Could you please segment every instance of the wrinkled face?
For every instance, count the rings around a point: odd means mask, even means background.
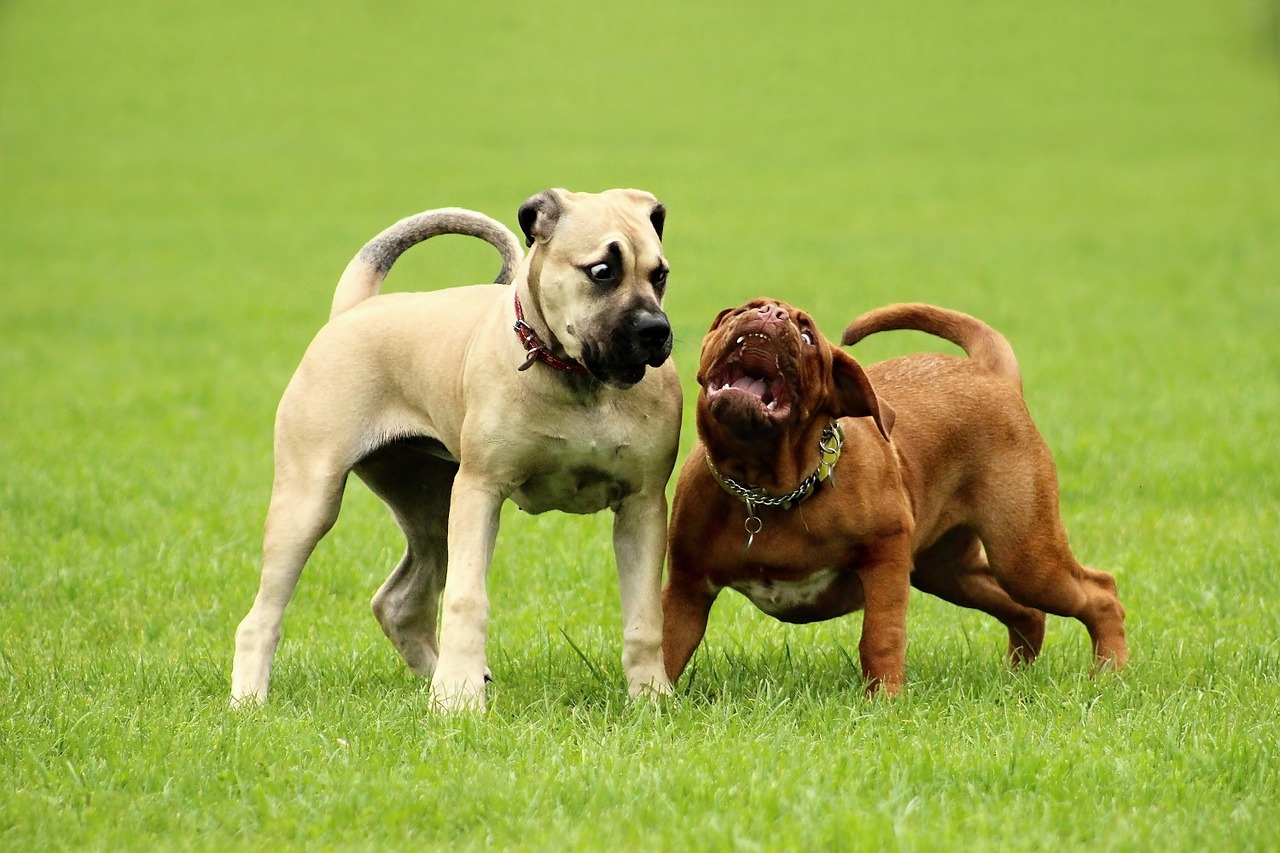
[[[822,338],[810,316],[780,301],[759,299],[721,313],[704,340],[698,377],[707,412],[713,419],[736,432],[773,431],[793,421],[805,421],[825,403],[830,382],[832,357],[829,344]]]
[[[520,222],[532,250],[529,260],[529,284],[552,334],[569,355],[583,364],[597,379],[616,387],[628,387],[642,380],[647,367],[658,367],[668,359],[672,346],[671,328],[662,307],[669,269],[662,252],[661,235],[666,211],[651,194],[634,190],[613,190],[598,194],[573,193],[550,189],[529,200],[520,208]]]

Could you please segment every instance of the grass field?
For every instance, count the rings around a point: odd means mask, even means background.
[[[597,4],[568,0],[531,4],[286,4],[6,0],[0,17],[0,849],[1046,850],[1280,850],[1280,441],[1280,7],[1272,0],[1047,3],[947,2]],[[400,536],[378,501],[353,481],[339,525],[315,553],[288,614],[268,706],[241,714],[226,710],[233,630],[252,599],[270,475],[273,406],[309,339],[323,323],[336,277],[366,239],[404,214],[447,204],[481,208],[514,226],[517,204],[549,185],[646,187],[665,201],[676,358],[690,400],[698,342],[717,309],[766,293],[810,309],[831,335],[863,309],[894,300],[927,300],[975,313],[1004,331],[1020,355],[1030,407],[1059,461],[1064,517],[1081,560],[1115,573],[1129,617],[1132,666],[1120,677],[1088,678],[1087,638],[1079,624],[1051,618],[1044,656],[1030,672],[1008,672],[998,624],[918,594],[911,602],[907,691],[893,703],[864,701],[855,667],[859,617],[802,627],[782,625],[726,594],[677,699],[656,708],[627,703],[621,683],[618,602],[606,517],[505,515],[491,578],[491,712],[438,720],[370,615],[367,601],[401,551]],[[406,254],[387,286],[405,291],[490,279],[498,266],[489,247],[451,237]],[[858,345],[865,362],[930,344],[907,334]]]

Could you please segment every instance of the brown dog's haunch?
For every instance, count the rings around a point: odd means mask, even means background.
[[[1080,620],[1090,633],[1096,666],[1122,668],[1128,659],[1123,610],[1112,575],[1081,566],[1071,554],[1059,513],[1056,468],[1024,404],[1016,358],[1004,337],[974,317],[929,305],[900,303],[867,313],[846,328],[842,341],[847,346],[878,330],[913,329],[942,337],[964,348],[969,358],[917,353],[866,367],[825,339],[807,314],[777,300],[758,299],[718,315],[702,345],[696,418],[699,439],[679,475],[670,526],[668,578],[663,593],[665,666],[672,681],[680,675],[703,637],[712,605],[721,589],[735,588],[765,612],[783,621],[804,623],[865,610],[859,657],[869,691],[897,692],[904,682],[907,602],[911,585],[956,604],[988,612],[1008,627],[1010,661],[1027,664],[1040,653],[1047,612]]]

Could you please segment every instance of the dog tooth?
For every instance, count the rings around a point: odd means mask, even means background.
[[[776,409],[777,403],[776,401],[772,401],[767,404],[766,408],[771,411]]]
[[[736,340],[735,344],[741,344],[745,341],[745,336],[741,336]]]

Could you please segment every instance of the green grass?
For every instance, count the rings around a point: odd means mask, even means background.
[[[250,2],[95,4],[9,0],[0,7],[0,820],[0,849],[991,849],[1280,849],[1280,666],[1280,343],[1280,8],[1271,0],[1008,3],[604,4],[310,4],[304,12]],[[315,553],[289,611],[268,706],[240,715],[226,710],[232,634],[255,589],[275,401],[325,314],[337,275],[366,238],[404,214],[444,204],[479,208],[513,224],[517,204],[547,186],[643,186],[667,202],[675,356],[691,400],[698,341],[717,309],[766,293],[810,309],[831,336],[861,310],[892,300],[929,300],[981,315],[1007,334],[1021,358],[1030,407],[1059,461],[1065,520],[1081,560],[1116,573],[1127,612],[1133,665],[1122,677],[1089,678],[1084,629],[1053,618],[1043,658],[1026,673],[1004,669],[1002,630],[990,619],[917,595],[909,617],[908,690],[895,702],[866,702],[854,666],[860,619],[785,626],[725,595],[678,699],[654,709],[625,701],[608,519],[506,514],[491,575],[491,711],[481,718],[436,719],[368,612],[368,600],[401,549],[393,523],[363,486],[350,486],[341,523]],[[450,238],[406,255],[387,284],[401,290],[490,279],[498,266],[490,248]],[[908,335],[866,341],[854,353],[867,362],[931,343]]]

